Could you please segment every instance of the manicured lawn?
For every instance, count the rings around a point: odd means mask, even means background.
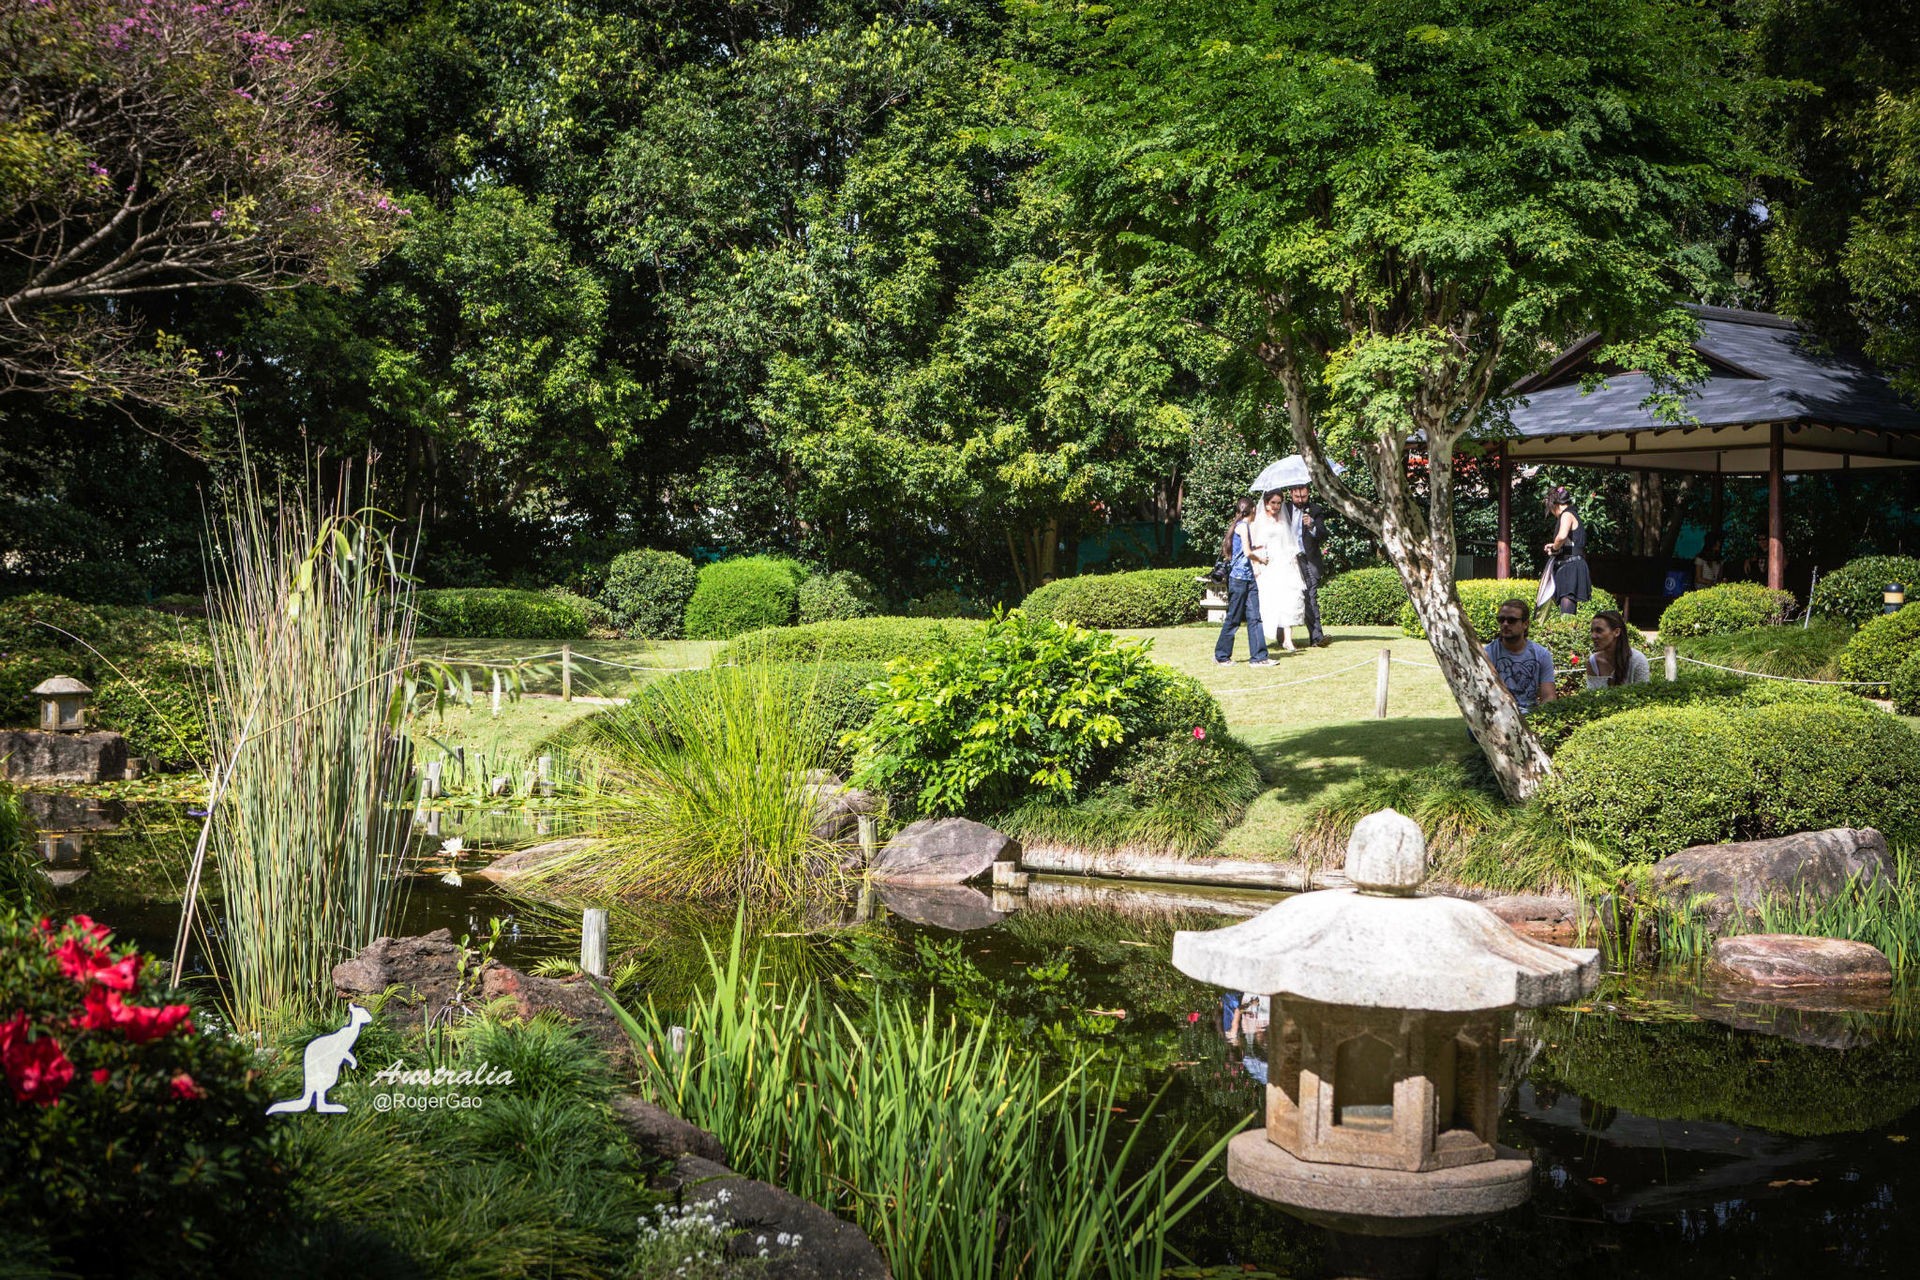
[[[1292,837],[1321,795],[1367,768],[1409,768],[1463,757],[1471,751],[1460,715],[1425,641],[1406,637],[1396,628],[1330,628],[1328,648],[1273,654],[1278,665],[1261,670],[1248,666],[1244,631],[1240,633],[1235,665],[1221,668],[1212,662],[1217,627],[1194,626],[1122,633],[1152,639],[1155,658],[1199,678],[1220,701],[1232,732],[1254,748],[1272,788],[1257,800],[1242,824],[1229,832],[1218,851],[1219,856],[1280,859],[1292,857]],[[1378,653],[1384,647],[1393,652],[1387,719],[1373,719]]]

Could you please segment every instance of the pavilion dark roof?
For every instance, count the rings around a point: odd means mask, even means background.
[[[1896,394],[1885,377],[1858,353],[1827,349],[1788,319],[1770,314],[1695,306],[1700,331],[1695,348],[1711,369],[1707,380],[1691,388],[1686,406],[1694,421],[1676,426],[1659,422],[1643,404],[1652,387],[1645,375],[1610,371],[1601,389],[1583,395],[1578,378],[1592,369],[1597,339],[1577,345],[1548,370],[1515,388],[1525,397],[1511,413],[1518,437],[1508,448],[1516,462],[1570,462],[1591,465],[1733,474],[1765,472],[1773,426],[1782,426],[1786,472],[1920,465],[1920,412]]]

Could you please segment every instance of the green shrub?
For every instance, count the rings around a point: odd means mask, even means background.
[[[1632,861],[1653,861],[1693,845],[1769,837],[1836,826],[1877,827],[1893,838],[1904,838],[1918,829],[1909,797],[1920,784],[1920,739],[1905,724],[1858,701],[1828,702],[1788,696],[1767,705],[1708,705],[1644,707],[1586,725],[1569,736],[1554,757],[1554,769],[1538,800],[1573,832],[1613,845]]]
[[[1107,782],[1070,805],[1048,798],[1031,801],[993,819],[993,826],[1025,842],[1046,841],[1094,851],[1134,850],[1179,856],[1200,855],[1216,845],[1225,829],[1240,818],[1265,785],[1251,750],[1223,733],[1196,737],[1191,730],[1141,738],[1124,749]]]
[[[1070,801],[1096,769],[1147,718],[1152,666],[1145,645],[1016,611],[986,624],[966,645],[916,662],[895,662],[873,722],[854,736],[859,784],[898,795],[920,814],[947,814],[1012,807],[1039,793]]]
[[[1820,579],[1815,586],[1809,608],[1818,617],[1836,618],[1860,627],[1882,614],[1884,587],[1894,583],[1903,585],[1911,598],[1920,598],[1920,558],[1895,555],[1863,557],[1852,561]]]
[[[1793,607],[1795,599],[1791,592],[1770,589],[1755,583],[1727,582],[1687,593],[1673,600],[1661,615],[1658,629],[1663,641],[1670,643],[1681,637],[1732,633],[1779,623]]]
[[[951,618],[984,619],[990,611],[984,603],[949,588],[941,588],[927,594],[907,600],[901,611],[904,616],[920,618]]]
[[[31,691],[46,679],[62,674],[71,675],[91,683],[93,664],[61,649],[45,645],[23,646],[0,652],[0,725],[27,727],[37,725],[39,717],[39,700]]]
[[[1497,630],[1495,621],[1498,608],[1503,601],[1516,598],[1530,602],[1534,599],[1537,583],[1522,579],[1471,579],[1455,582],[1456,592],[1469,622],[1483,642],[1495,638]],[[1616,599],[1608,591],[1595,587],[1588,602],[1580,605],[1575,616],[1583,622],[1589,622],[1595,613],[1619,608]],[[1424,638],[1426,633],[1410,602],[1403,600],[1398,613],[1398,621],[1403,633],[1416,638]]]
[[[725,640],[761,628],[792,625],[798,610],[798,586],[805,573],[795,561],[767,556],[753,556],[713,563],[701,569],[685,613],[684,632],[687,638],[698,640]]]
[[[628,551],[614,558],[609,567],[600,598],[612,615],[614,625],[626,636],[655,639],[676,639],[682,636],[687,607],[697,587],[698,574],[691,560],[674,552],[651,548]]]
[[[1591,652],[1591,620],[1548,614],[1534,620],[1529,629],[1529,638],[1547,648],[1554,658],[1556,674],[1556,686],[1562,698],[1585,691],[1584,664],[1571,661],[1574,654],[1584,657]],[[1627,632],[1630,645],[1644,653],[1650,652],[1650,645],[1644,633],[1629,624]]]
[[[1140,628],[1180,625],[1200,618],[1203,585],[1192,568],[1150,570],[1066,578],[1047,583],[1029,594],[1020,609],[1029,615],[1101,629]]]
[[[1402,607],[1408,603],[1406,591],[1397,571],[1390,567],[1353,569],[1327,581],[1318,590],[1317,598],[1323,624],[1346,626],[1391,626],[1399,624]]]
[[[621,631],[614,621],[611,611],[597,599],[578,594],[562,586],[549,586],[541,592],[546,597],[579,610],[586,623],[588,637],[596,639],[618,639],[621,635]]]
[[[1897,712],[1903,715],[1920,716],[1920,647],[1916,647],[1900,664],[1890,682],[1889,693]]]
[[[1682,667],[1682,679],[1669,683],[1658,672],[1650,683],[1600,689],[1540,705],[1529,717],[1529,724],[1551,754],[1578,729],[1627,711],[1650,707],[1709,705],[1753,707],[1787,702],[1853,706],[1865,706],[1856,696],[1836,688],[1750,679],[1732,674]]]
[[[800,584],[798,592],[798,620],[800,624],[871,617],[880,612],[881,597],[876,588],[859,574],[844,570],[829,574],[809,576]]]
[[[26,913],[35,911],[48,897],[50,883],[41,872],[42,863],[31,847],[32,828],[16,790],[4,781],[0,781],[0,913],[15,911]]]
[[[0,1089],[0,1166],[21,1175],[0,1180],[0,1216],[12,1230],[37,1239],[79,1275],[180,1275],[226,1273],[236,1249],[283,1225],[288,1205],[288,1178],[267,1106],[272,1097],[253,1068],[250,1046],[197,1028],[189,1007],[155,978],[156,968],[136,950],[114,946],[108,931],[81,916],[43,932],[25,917],[7,911],[0,923],[0,1055],[7,1067]]]
[[[1197,727],[1212,738],[1227,734],[1224,714],[1217,700],[1201,681],[1175,669],[1156,663],[1149,668],[1141,693],[1141,709],[1131,731],[1139,737],[1190,736]]]
[[[588,619],[580,608],[537,592],[500,588],[448,588],[420,591],[415,596],[419,635],[451,638],[503,638],[562,641],[586,638]]]
[[[1909,655],[1920,647],[1920,604],[1870,620],[1857,631],[1841,652],[1837,665],[1842,679],[1853,681],[1868,681],[1883,685],[1890,680]]]
[[[1681,655],[1745,672],[1803,679],[1834,679],[1838,677],[1838,657],[1853,633],[1848,624],[1825,620],[1804,625],[1766,626],[1725,633],[1684,637],[1672,642]]]
[[[826,661],[885,662],[894,658],[921,658],[952,649],[966,641],[979,630],[979,623],[943,618],[874,617],[759,630],[741,636],[722,650],[717,660],[723,663],[758,661],[787,662]]]
[[[190,645],[172,644],[145,649],[137,661],[119,664],[124,675],[109,673],[100,679],[92,702],[100,725],[117,730],[127,738],[130,754],[150,758],[167,770],[202,766],[211,759],[206,650]]]

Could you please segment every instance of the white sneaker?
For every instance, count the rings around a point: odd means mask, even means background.
[[[1232,658],[1222,658],[1216,657],[1214,660],[1216,664],[1222,666],[1233,665],[1234,661]]]
[[[1252,661],[1248,664],[1253,667],[1260,668],[1277,666],[1280,665],[1270,658],[1266,658],[1258,660]]]

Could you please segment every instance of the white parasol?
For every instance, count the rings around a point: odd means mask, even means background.
[[[1311,485],[1311,480],[1305,459],[1299,454],[1284,457],[1268,465],[1253,482],[1249,491],[1255,493],[1265,493],[1273,490]],[[1336,476],[1345,469],[1337,463],[1329,463]]]

